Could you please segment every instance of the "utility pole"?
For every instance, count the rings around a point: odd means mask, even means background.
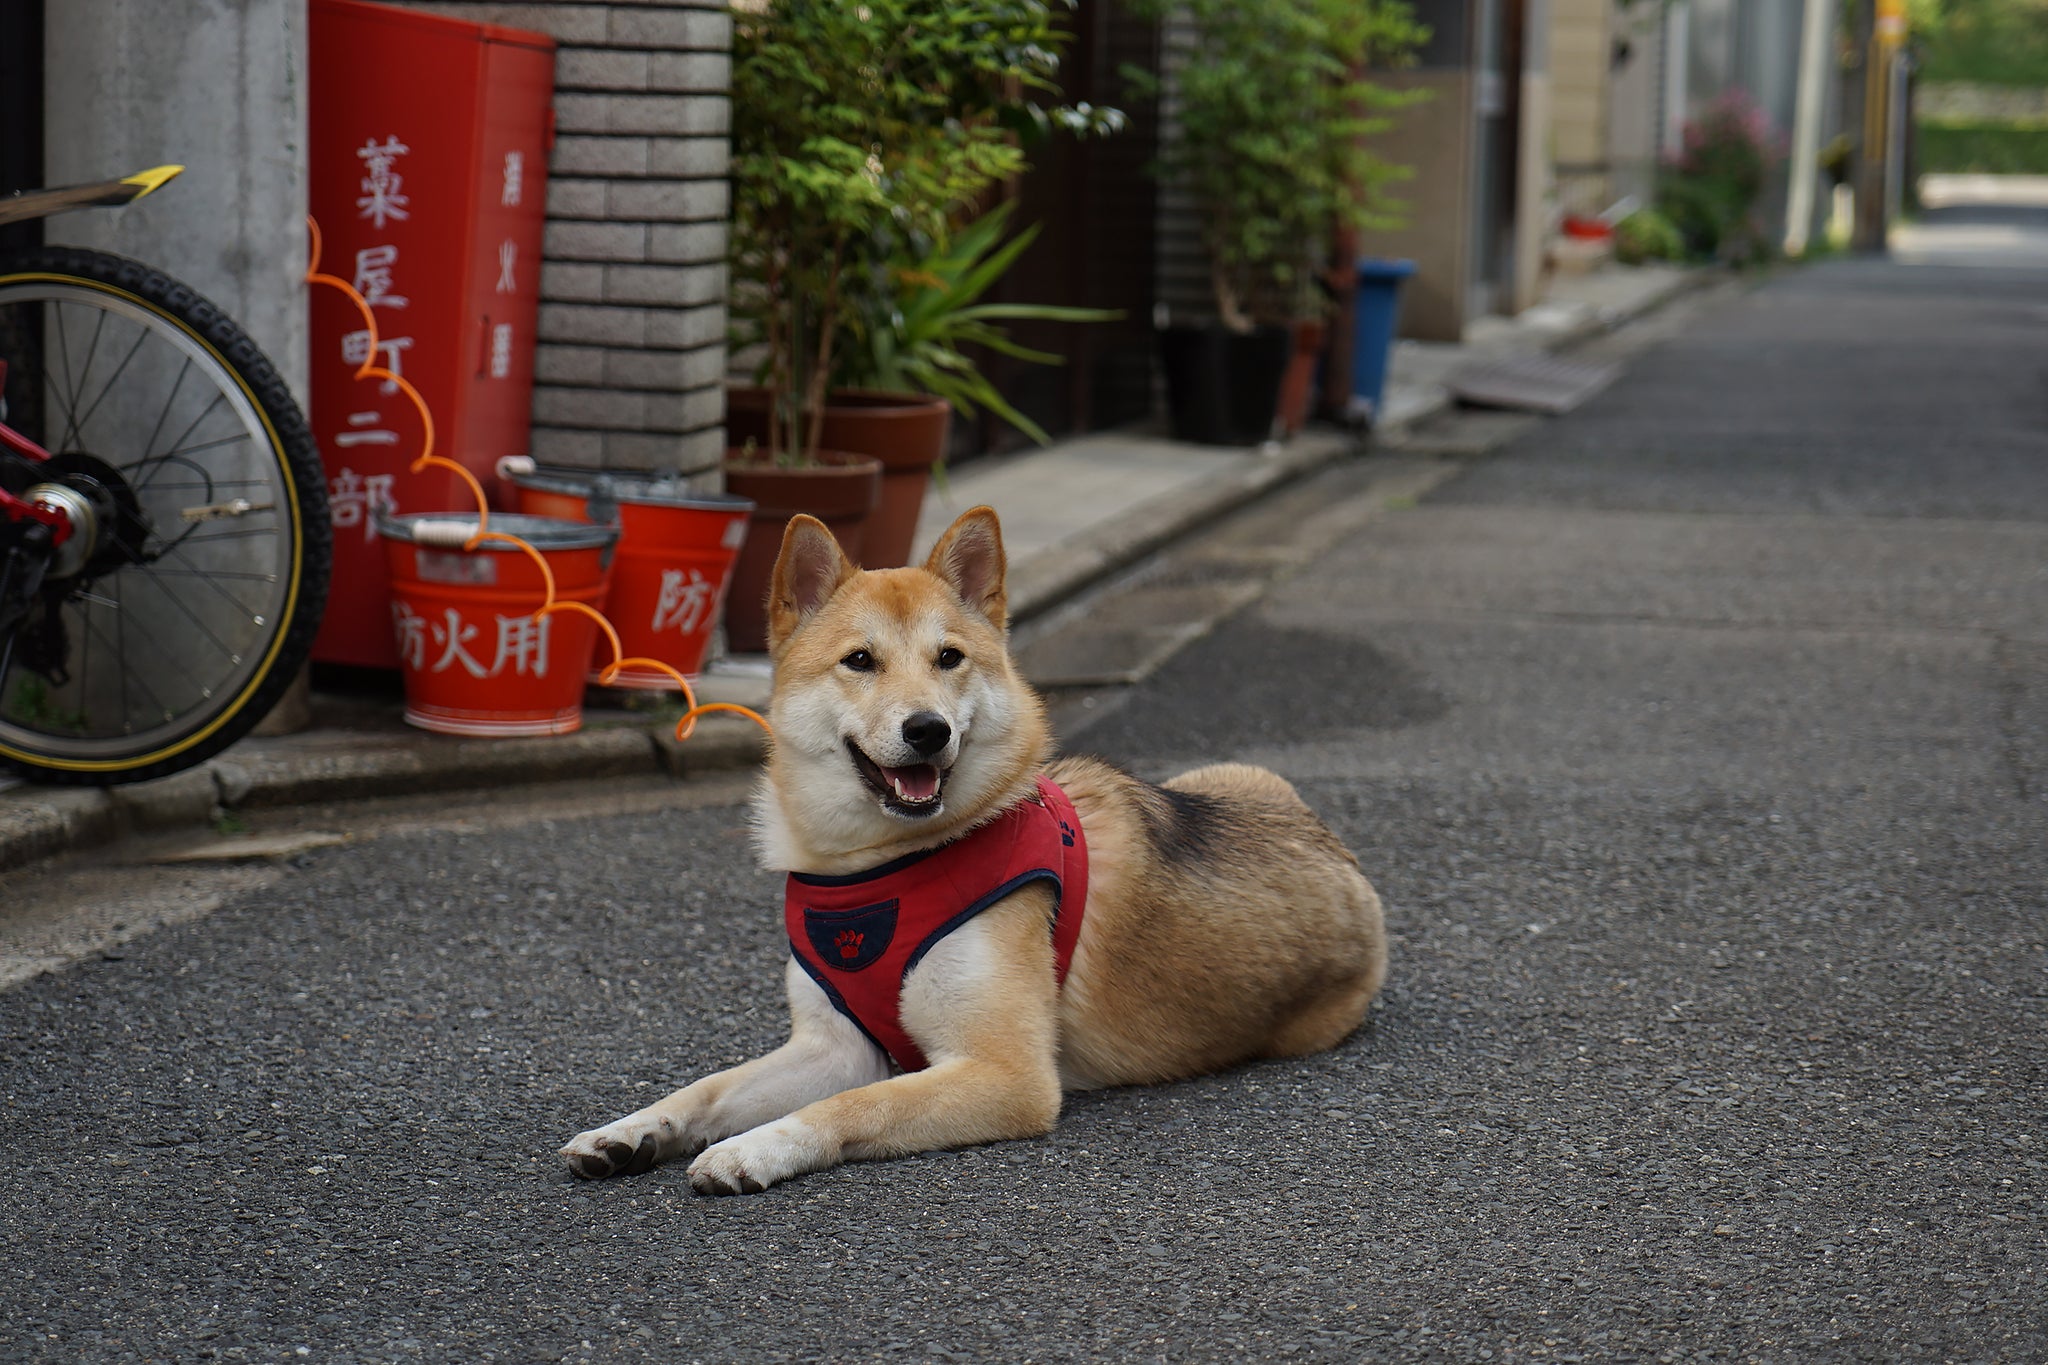
[[[1865,39],[1861,139],[1856,160],[1853,250],[1880,253],[1886,250],[1890,211],[1894,131],[1901,121],[1893,116],[1897,88],[1893,73],[1906,37],[1905,0],[1862,0],[1858,7],[1858,36]]]
[[[1791,256],[1801,255],[1807,248],[1813,219],[1823,95],[1830,58],[1834,55],[1835,0],[1805,0],[1796,90],[1784,251]]]

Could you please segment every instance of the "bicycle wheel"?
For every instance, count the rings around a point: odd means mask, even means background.
[[[50,247],[0,262],[0,359],[6,360],[6,421],[55,457],[12,478],[67,485],[97,507],[90,555],[44,585],[30,616],[0,650],[0,762],[45,783],[117,783],[164,775],[199,763],[244,735],[272,707],[307,658],[326,598],[332,536],[316,445],[288,388],[250,339],[211,302],[163,274],[121,257],[89,250]]]

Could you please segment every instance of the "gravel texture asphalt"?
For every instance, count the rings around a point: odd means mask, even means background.
[[[1840,263],[1783,275],[1647,355],[1606,395],[1347,537],[1100,710],[1072,741],[1152,775],[1225,755],[1269,762],[1292,777],[1358,853],[1388,903],[1394,971],[1367,1028],[1330,1054],[1157,1088],[1074,1096],[1051,1138],[821,1173],[746,1199],[698,1199],[679,1168],[586,1185],[559,1168],[555,1146],[671,1085],[780,1041],[778,880],[751,867],[742,809],[680,809],[401,835],[307,853],[261,891],[0,995],[1,1352],[7,1359],[494,1360],[2042,1359],[2048,1352],[2048,681],[2048,408],[2041,382],[2048,274]]]

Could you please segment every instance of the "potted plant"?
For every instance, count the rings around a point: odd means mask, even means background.
[[[869,306],[849,314],[826,423],[827,438],[840,431],[852,442],[883,441],[897,433],[859,430],[859,426],[887,421],[905,393],[931,396],[941,410],[939,425],[925,437],[942,456],[950,412],[971,418],[984,407],[1042,446],[1050,441],[1046,432],[1009,402],[981,370],[973,351],[980,348],[1031,363],[1058,364],[1061,356],[1021,345],[1010,337],[1004,324],[1017,321],[1098,322],[1121,316],[1108,310],[1016,302],[986,302],[983,298],[1038,236],[1036,224],[1004,239],[1014,204],[1007,201],[918,252],[906,241],[887,265],[885,286],[866,293]],[[914,480],[885,480],[882,499],[868,528],[868,547],[883,565],[907,562],[932,461],[926,461]]]
[[[732,308],[738,344],[759,346],[758,388],[730,394],[728,429],[737,440],[752,439],[762,462],[784,467],[815,464],[824,450],[870,439],[893,467],[884,472],[891,505],[918,506],[931,465],[943,455],[949,410],[943,397],[927,393],[833,392],[861,375],[845,348],[865,331],[860,321],[896,307],[890,264],[907,243],[948,244],[953,223],[989,188],[1022,172],[1026,163],[1020,128],[1102,130],[1115,126],[1115,110],[1037,108],[1031,99],[1058,91],[1053,79],[1065,38],[1044,0],[866,0],[860,5],[817,4],[809,0],[757,0],[734,11]],[[870,545],[861,557],[871,568],[904,562],[908,532]]]
[[[1138,95],[1156,98],[1172,88],[1173,123],[1153,172],[1193,197],[1209,269],[1214,313],[1198,324],[1170,323],[1160,335],[1175,437],[1217,444],[1255,444],[1270,435],[1282,381],[1296,346],[1293,324],[1320,322],[1328,309],[1321,272],[1337,233],[1385,221],[1386,187],[1409,172],[1373,153],[1366,139],[1388,126],[1388,112],[1418,97],[1370,83],[1365,71],[1410,60],[1426,35],[1402,0],[1139,0],[1154,18],[1172,14],[1182,22],[1171,31],[1184,38],[1169,55],[1169,76],[1127,66],[1123,73]]]

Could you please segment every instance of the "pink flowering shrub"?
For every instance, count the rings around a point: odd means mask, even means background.
[[[1770,255],[1769,239],[1756,215],[1770,170],[1783,158],[1781,142],[1764,113],[1743,90],[1731,89],[1712,101],[1684,126],[1680,151],[1664,159],[1658,206],[1680,231],[1691,255],[1740,264]]]

